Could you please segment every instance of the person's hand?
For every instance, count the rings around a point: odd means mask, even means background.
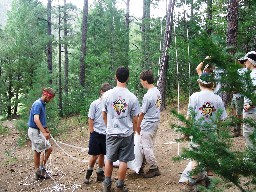
[[[207,60],[211,59],[211,56],[207,56],[206,55],[205,60]]]
[[[43,134],[47,141],[48,140],[50,139],[50,133],[48,132],[43,132]]]
[[[47,126],[45,129],[45,130],[47,133],[51,133],[50,132],[48,128]]]

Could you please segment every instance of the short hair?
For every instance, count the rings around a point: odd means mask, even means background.
[[[213,89],[215,87],[215,83],[214,82],[208,83],[210,84],[205,84],[201,82],[197,82],[201,85],[200,86],[207,88]]]
[[[141,79],[144,81],[146,81],[150,84],[153,84],[154,82],[154,76],[152,70],[146,70],[142,72],[141,71],[140,78]]]
[[[119,82],[124,83],[128,80],[129,76],[129,69],[127,67],[121,66],[122,67],[118,67],[116,71],[116,77]]]
[[[44,95],[45,92],[50,94],[50,96],[51,94],[53,98],[55,95],[55,91],[51,88],[47,87],[49,88],[43,88],[42,92]]]
[[[111,89],[113,87],[108,83],[103,83],[101,86],[101,87],[100,91],[105,92]]]

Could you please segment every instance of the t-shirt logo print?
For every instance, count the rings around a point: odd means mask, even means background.
[[[120,97],[115,101],[113,103],[113,107],[117,114],[119,115],[123,112],[124,113],[128,106],[125,101],[125,99],[123,99]]]
[[[160,96],[158,96],[156,103],[156,107],[159,108],[161,105],[161,101],[162,103]]]
[[[212,113],[217,110],[215,108],[210,102],[205,102],[202,107],[199,108],[199,110],[203,111],[201,113],[204,117],[209,118],[211,115],[212,117]]]

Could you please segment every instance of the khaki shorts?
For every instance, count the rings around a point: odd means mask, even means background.
[[[50,142],[48,141],[50,140],[46,140],[46,139],[42,133],[41,134],[40,130],[32,128],[29,128],[28,131],[28,136],[31,141],[32,146],[32,150],[34,150],[38,152],[39,153],[44,151],[50,148],[51,146]]]

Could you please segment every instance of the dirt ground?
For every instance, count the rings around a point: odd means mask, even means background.
[[[15,192],[20,191],[46,192],[55,191],[85,191],[96,192],[101,191],[102,187],[101,183],[96,182],[95,170],[92,176],[91,183],[88,185],[83,184],[84,176],[86,171],[87,165],[86,161],[89,157],[87,153],[88,139],[88,134],[83,131],[81,133],[81,127],[71,127],[66,133],[54,138],[58,144],[51,140],[54,150],[52,155],[48,163],[48,168],[53,175],[52,179],[40,181],[34,181],[33,156],[29,140],[26,145],[22,147],[17,146],[17,142],[19,134],[10,121],[4,124],[10,128],[9,134],[0,135],[1,139],[0,153],[0,192],[5,191]],[[180,187],[178,183],[179,178],[188,161],[174,162],[171,158],[178,155],[178,144],[174,141],[179,136],[170,126],[177,120],[169,114],[169,109],[161,113],[161,121],[156,140],[155,149],[155,153],[161,173],[161,175],[150,179],[146,179],[138,175],[132,171],[128,170],[125,182],[127,187],[132,192],[176,192],[180,191]],[[244,143],[243,137],[238,137],[235,143],[241,147]],[[234,187],[230,186],[225,192],[235,192],[239,190]],[[117,168],[114,168],[112,179],[114,180],[117,174]],[[189,143],[180,143],[179,148],[187,147]],[[70,124],[70,119],[65,122]]]

